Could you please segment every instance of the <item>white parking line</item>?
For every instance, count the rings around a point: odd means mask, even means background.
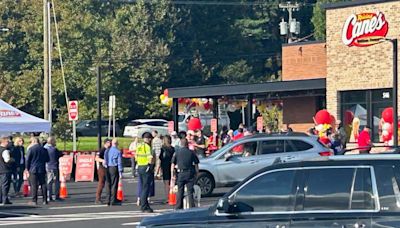
[[[134,222],[130,223],[126,223],[120,224],[123,226],[131,226],[138,225],[141,223],[139,222]]]
[[[4,218],[0,220],[0,226],[21,225],[29,224],[48,223],[69,222],[78,221],[101,220],[107,219],[130,218],[141,218],[159,215],[162,212],[171,211],[168,209],[161,210],[157,210],[156,213],[143,213],[140,211],[125,211],[109,212],[87,213],[66,214],[56,215],[39,215],[41,216],[33,215],[28,215],[30,216],[25,215],[22,217],[16,217]],[[9,213],[9,215],[13,214],[16,215],[16,213]]]

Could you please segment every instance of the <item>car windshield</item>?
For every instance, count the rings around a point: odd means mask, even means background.
[[[144,124],[144,123],[137,121],[132,121],[128,123],[127,126],[136,126]]]
[[[232,143],[230,143],[226,145],[221,148],[210,155],[208,158],[215,158],[222,154],[223,154],[228,150],[226,149],[232,145]]]
[[[84,121],[80,121],[77,125],[77,127],[85,127],[86,125],[87,124],[91,121],[82,120]]]

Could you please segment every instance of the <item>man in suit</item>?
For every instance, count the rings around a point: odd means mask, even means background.
[[[50,161],[48,151],[40,144],[39,138],[32,137],[31,140],[31,144],[26,161],[26,167],[29,172],[29,177],[32,189],[32,200],[31,205],[37,205],[38,187],[41,186],[43,198],[43,203],[44,205],[48,204],[47,197],[46,173],[46,163]]]
[[[12,177],[14,190],[16,195],[22,195],[20,191],[21,188],[23,183],[23,173],[25,169],[25,156],[24,141],[22,137],[17,137],[15,140],[14,146],[12,152],[11,150],[12,155],[11,156],[14,160],[14,165],[15,169],[13,173],[12,172]]]

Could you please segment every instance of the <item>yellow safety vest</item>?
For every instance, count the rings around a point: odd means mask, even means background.
[[[136,150],[136,154],[135,156],[138,166],[143,166],[151,163],[152,161],[153,156],[152,155],[151,148],[148,144],[144,143],[140,143],[137,147]]]

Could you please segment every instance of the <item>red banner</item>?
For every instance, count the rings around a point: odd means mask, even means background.
[[[211,132],[216,133],[217,133],[218,129],[217,123],[217,119],[213,118],[212,120],[211,118],[211,122],[210,126],[211,124],[210,128]]]
[[[62,174],[67,175],[72,173],[73,161],[73,156],[67,155],[65,155],[59,159],[59,164],[60,174]]]
[[[75,181],[78,182],[82,182],[89,181],[93,182],[94,178],[94,172],[95,156],[93,155],[78,155],[77,158],[76,166]]]
[[[264,117],[260,116],[258,117],[257,118],[257,131],[261,132],[263,129],[263,118]]]
[[[174,130],[174,121],[168,121],[168,131],[170,135]]]

